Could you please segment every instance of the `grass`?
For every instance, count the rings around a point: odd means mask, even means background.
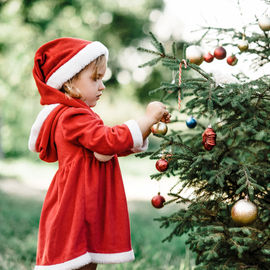
[[[129,203],[132,238],[133,248],[135,252],[136,260],[130,263],[111,265],[100,265],[99,270],[107,270],[152,269],[158,270],[159,269],[169,270],[178,269],[181,261],[185,256],[185,236],[179,239],[175,239],[170,243],[162,243],[161,240],[166,236],[168,232],[159,228],[159,224],[152,219],[165,214],[170,210],[166,209],[156,210],[149,203],[145,202],[134,201]],[[36,200],[13,196],[0,192],[0,269],[5,270],[24,270],[33,268],[35,260],[36,246],[39,219],[42,203]]]
[[[39,218],[41,207],[41,202],[39,202],[27,199],[23,199],[19,197],[10,196],[1,192],[0,195],[0,269],[5,270],[21,270],[30,269],[35,259],[36,244],[38,227]]]

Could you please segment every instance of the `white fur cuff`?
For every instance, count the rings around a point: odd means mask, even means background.
[[[135,120],[128,120],[128,121],[123,124],[125,124],[127,125],[131,133],[133,140],[133,148],[130,150],[134,152],[139,152],[147,150],[148,146],[148,140],[147,138],[144,142],[143,139],[142,134],[140,128],[138,124]]]

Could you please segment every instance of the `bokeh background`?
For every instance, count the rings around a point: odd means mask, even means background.
[[[38,224],[43,199],[54,173],[57,169],[57,164],[49,164],[39,161],[37,155],[29,152],[27,145],[30,129],[41,107],[37,90],[32,75],[34,52],[44,43],[55,38],[68,36],[91,40],[99,40],[109,48],[110,54],[105,80],[106,89],[95,110],[103,118],[105,123],[112,126],[131,119],[135,119],[144,113],[144,108],[149,101],[161,99],[158,94],[149,96],[149,91],[159,86],[161,81],[172,81],[172,75],[165,72],[161,65],[154,68],[138,68],[139,65],[149,60],[149,56],[137,51],[137,47],[151,47],[148,32],[152,32],[168,47],[176,40],[180,59],[184,43],[192,43],[198,41],[202,35],[201,26],[230,27],[240,30],[244,25],[254,23],[257,17],[265,12],[263,1],[257,0],[200,1],[196,0],[138,0],[134,1],[124,0],[102,0],[98,1],[80,0],[0,0],[0,269],[9,270],[31,269],[34,265]],[[152,219],[170,213],[172,205],[157,211],[150,204],[151,198],[160,190],[164,196],[177,179],[163,179],[157,183],[150,179],[150,175],[156,172],[154,160],[142,159],[132,156],[120,159],[130,212],[133,246],[137,258],[135,262],[122,265],[103,266],[99,269],[193,269],[193,258],[185,245],[185,237],[174,240],[170,243],[161,243],[167,234],[165,229],[159,230],[159,224]],[[206,71],[215,72],[218,80],[230,79],[229,75],[240,70],[250,76],[259,76],[262,70],[250,73],[246,65],[241,65],[246,59],[240,57],[238,66],[233,70],[223,66],[202,64]],[[218,44],[218,38],[214,37],[205,44],[212,49]],[[159,142],[151,136],[150,147],[155,148]],[[183,123],[179,122],[177,128],[186,128]],[[177,115],[178,119],[184,120],[187,116]],[[176,106],[176,98],[170,102],[172,106]]]

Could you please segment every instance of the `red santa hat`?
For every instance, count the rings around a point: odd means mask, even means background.
[[[108,50],[101,42],[95,41],[93,42],[85,40],[73,38],[59,38],[45,44],[38,49],[35,56],[33,74],[36,83],[41,96],[41,104],[68,103],[64,95],[59,91],[55,91],[56,89],[60,89],[64,83],[78,73],[91,62],[101,55],[105,55],[106,59],[108,59]]]

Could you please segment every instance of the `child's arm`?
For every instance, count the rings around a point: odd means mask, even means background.
[[[90,110],[82,108],[74,108],[72,107],[66,110],[60,117],[59,122],[64,138],[74,144],[80,145],[94,152],[104,155],[110,155],[119,154],[131,150],[135,150],[143,146],[143,139],[147,137],[150,133],[150,129],[152,125],[160,120],[165,115],[169,115],[165,107],[166,106],[159,102],[152,102],[147,107],[146,114],[140,119],[136,121],[134,120],[130,120],[121,125],[117,125],[113,127],[105,126],[102,120],[100,119]]]
[[[154,101],[148,104],[145,115],[140,118],[136,121],[140,129],[142,134],[143,142],[144,142],[142,147],[138,149],[129,150],[125,152],[119,153],[118,156],[126,156],[135,152],[140,152],[146,150],[148,146],[148,142],[147,138],[150,134],[152,125],[153,125],[161,120],[167,123],[168,122],[170,121],[170,115],[165,106],[163,103]],[[105,162],[111,159],[114,156],[102,155],[98,153],[94,153],[96,158],[100,161]]]

